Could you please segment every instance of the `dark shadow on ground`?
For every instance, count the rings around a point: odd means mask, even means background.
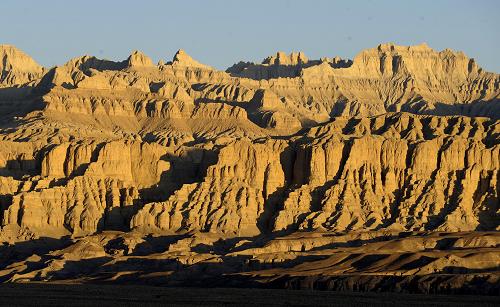
[[[391,275],[363,274],[363,269],[390,255],[384,254],[363,255],[357,254],[349,255],[343,262],[356,259],[352,266],[360,273],[337,275],[312,274],[305,276],[294,275],[294,269],[286,270],[297,266],[306,267],[310,263],[327,259],[329,255],[308,255],[278,262],[263,263],[248,255],[233,253],[241,248],[240,241],[245,240],[247,244],[246,248],[262,246],[266,245],[266,239],[261,236],[246,238],[234,238],[216,241],[215,244],[205,244],[193,247],[193,251],[204,258],[194,261],[189,257],[170,257],[177,252],[169,250],[170,246],[186,238],[191,238],[190,234],[154,237],[149,235],[127,257],[116,257],[107,254],[102,256],[77,260],[52,252],[68,247],[74,242],[69,238],[56,239],[44,238],[0,246],[0,270],[4,271],[14,263],[25,263],[21,271],[13,271],[0,277],[0,282],[7,282],[16,274],[29,274],[31,281],[67,282],[109,284],[122,284],[216,288],[222,287],[286,289],[390,292],[440,294],[470,294],[497,295],[500,288],[493,273],[500,268],[469,269],[461,267],[447,267],[443,270],[434,274],[401,276]],[[127,249],[125,242],[115,238],[105,246],[105,251]],[[434,261],[429,257],[424,257],[406,264],[408,270]],[[61,263],[62,267],[48,271],[41,276],[35,273],[50,266],[54,263]]]

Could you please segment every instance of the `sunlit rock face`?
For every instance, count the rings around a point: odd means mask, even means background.
[[[219,255],[254,257],[259,264],[290,261],[324,251],[337,253],[334,247],[342,245],[349,250],[317,264],[319,273],[343,274],[352,270],[369,273],[367,267],[356,266],[355,260],[343,261],[341,256],[370,254],[360,243],[396,253],[412,253],[413,266],[398,258],[380,264],[380,274],[404,274],[442,272],[460,266],[467,270],[488,270],[488,263],[494,262],[500,224],[500,75],[485,71],[461,52],[433,50],[425,44],[408,47],[385,44],[360,52],[352,61],[331,56],[314,61],[301,52],[279,52],[259,63],[239,62],[223,72],[195,60],[181,48],[170,61],[160,61],[156,66],[147,55],[135,50],[125,61],[115,62],[84,55],[52,69],[43,68],[23,52],[11,46],[0,46],[0,240],[11,243],[48,238],[69,238],[71,247],[56,247],[56,259],[107,257],[115,259],[134,254],[148,255],[160,251],[166,257],[184,264],[197,263]],[[50,276],[51,267],[27,276]],[[147,238],[167,237],[164,248],[157,249],[160,241]],[[473,253],[469,258],[457,251],[464,246]],[[447,244],[437,242],[440,233],[447,233]],[[391,242],[386,247],[375,244],[382,238]],[[334,273],[329,261],[342,263]],[[11,276],[12,270],[0,271],[0,276]],[[450,251],[433,254],[432,248]],[[230,262],[223,270],[234,272]],[[420,256],[434,259],[417,262]],[[404,233],[408,235],[402,242],[398,236]],[[468,239],[457,239],[460,232]],[[291,273],[277,270],[276,275]]]

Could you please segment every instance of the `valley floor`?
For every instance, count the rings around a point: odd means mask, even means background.
[[[128,286],[34,283],[27,284],[6,284],[0,285],[0,305],[5,306],[156,306],[272,306],[405,306],[496,306],[500,303],[499,297],[489,296],[400,294],[394,293],[367,293],[291,290],[246,289],[226,288],[169,288],[146,286]]]
[[[107,231],[79,238],[42,238],[20,242],[5,243],[0,248],[0,282],[4,283],[2,292],[3,296],[23,287],[31,287],[32,283],[43,283],[28,291],[25,297],[32,295],[38,297],[37,287],[55,287],[53,291],[60,291],[53,284],[72,284],[77,294],[90,285],[180,287],[213,288],[209,290],[195,290],[213,295],[222,288],[269,289],[313,291],[322,297],[326,292],[339,291],[373,293],[383,293],[390,298],[394,294],[461,295],[485,295],[493,297],[500,297],[500,236],[498,232],[461,232],[455,233],[433,232],[362,232],[354,233],[300,232],[252,237],[224,237],[219,234],[195,233],[152,235],[130,232]],[[258,290],[241,290],[243,295]],[[271,292],[271,299],[281,291]]]

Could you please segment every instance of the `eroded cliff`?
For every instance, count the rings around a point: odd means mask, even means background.
[[[223,263],[227,253],[255,253],[258,263],[285,258],[295,239],[280,241],[280,237],[308,233],[313,246],[326,249],[328,235],[370,236],[369,240],[408,233],[426,234],[469,232],[474,239],[477,231],[490,231],[495,239],[500,226],[500,103],[500,76],[483,70],[463,53],[446,50],[438,52],[425,45],[407,47],[385,44],[362,52],[351,61],[336,57],[311,60],[302,53],[278,53],[257,64],[241,62],[223,72],[193,60],[183,49],[178,51],[172,61],[155,63],[143,53],[135,51],[124,61],[116,62],[84,56],[47,70],[13,46],[0,46],[0,55],[4,58],[0,81],[0,239],[11,244],[44,238],[74,238],[74,244],[91,244],[99,257],[114,253],[107,247],[110,232],[133,253],[136,244],[143,244],[151,234],[168,238],[187,237],[162,252],[169,258],[188,263],[207,260],[211,252],[217,252]],[[441,272],[451,265],[447,255],[432,255],[444,263],[431,268]],[[309,253],[314,247],[305,246],[307,240],[298,238],[299,251]],[[148,248],[142,247],[135,252],[152,253],[157,249],[152,242]],[[266,241],[269,251],[255,250]],[[346,268],[365,272],[346,261]],[[411,272],[405,267],[389,273]],[[416,266],[423,269],[429,264],[424,261]]]

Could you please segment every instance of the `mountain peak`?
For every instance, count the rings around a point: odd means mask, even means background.
[[[143,53],[137,50],[134,50],[130,56],[128,58],[128,67],[150,67],[154,66],[152,60],[147,56]]]
[[[179,49],[174,56],[172,64],[178,66],[192,67],[203,68],[211,69],[211,67],[207,65],[205,65],[195,60],[182,49]]]
[[[263,64],[278,65],[295,65],[304,64],[308,62],[309,60],[305,55],[303,52],[291,52],[289,55],[282,51],[279,51],[274,55],[266,58],[262,63]]]
[[[424,52],[432,52],[435,51],[424,42],[420,44],[411,46],[403,46],[395,44],[395,43],[390,42],[388,43],[383,43],[378,45],[376,49],[380,52],[403,51]]]
[[[0,59],[3,59],[0,63],[0,83],[5,84],[16,84],[28,82],[37,78],[43,73],[43,67],[28,55],[21,50],[11,45],[0,45]]]

